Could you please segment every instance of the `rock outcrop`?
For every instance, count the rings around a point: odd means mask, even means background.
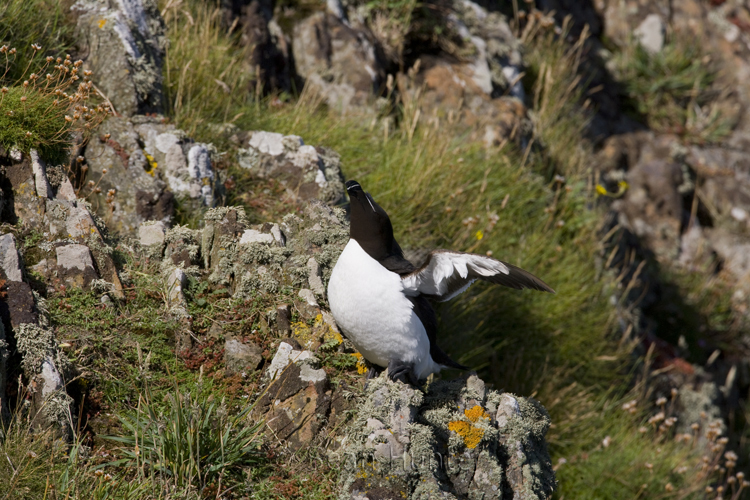
[[[156,1],[152,0],[117,1],[113,0],[79,0],[70,8],[77,17],[77,36],[85,57],[85,67],[94,71],[97,76],[95,82],[117,113],[123,116],[130,116],[140,113],[160,113],[163,109],[162,66],[167,45],[166,28]]]
[[[550,497],[556,484],[544,437],[550,423],[548,414],[538,402],[495,391],[487,391],[483,381],[475,376],[451,381],[438,381],[428,385],[424,393],[411,386],[389,380],[385,374],[369,382],[361,400],[356,403],[357,416],[347,428],[340,448],[336,453],[342,469],[340,499],[379,498],[473,498],[484,499],[514,498],[545,499]]]

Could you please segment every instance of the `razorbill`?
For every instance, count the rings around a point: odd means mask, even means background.
[[[363,356],[372,364],[387,368],[391,379],[415,383],[444,368],[468,369],[450,358],[436,343],[437,323],[435,313],[428,299],[446,301],[462,293],[477,279],[518,289],[526,288],[555,293],[541,280],[525,270],[485,256],[444,250],[433,250],[418,269],[404,258],[402,250],[394,238],[392,225],[388,215],[356,181],[347,181],[346,186],[350,199],[350,239],[334,266],[328,286],[328,295],[331,311],[338,325]]]

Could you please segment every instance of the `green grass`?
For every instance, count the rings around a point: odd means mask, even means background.
[[[16,61],[22,61],[22,64],[6,66],[7,54],[0,54],[0,68],[3,68],[3,82],[11,82],[23,79],[24,75],[30,73],[29,68],[41,67],[46,56],[62,56],[73,47],[73,35],[74,27],[68,18],[70,6],[74,2],[67,0],[5,0],[0,7],[0,46],[6,45],[17,50]],[[32,43],[42,47],[38,52],[31,48]]]
[[[211,485],[232,483],[232,472],[236,472],[242,467],[261,462],[260,453],[262,421],[252,421],[249,417],[255,405],[247,404],[240,412],[231,414],[224,399],[219,403],[209,391],[199,394],[183,392],[175,381],[173,394],[167,396],[167,411],[159,411],[149,399],[149,393],[145,392],[134,414],[128,416],[120,415],[119,419],[125,432],[123,436],[114,436],[106,438],[121,444],[120,451],[125,457],[112,464],[137,469],[146,477],[149,473],[158,473],[164,476],[165,482],[177,489],[193,486],[203,493]]]
[[[658,54],[649,54],[638,42],[632,41],[612,58],[615,75],[622,83],[626,104],[636,116],[645,118],[646,123],[652,130],[676,134],[684,137],[686,141],[697,143],[718,143],[730,133],[737,120],[737,113],[721,103],[716,70],[712,67],[710,59],[699,42],[678,34]]]

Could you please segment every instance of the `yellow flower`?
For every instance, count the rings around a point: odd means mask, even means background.
[[[603,185],[599,184],[596,185],[596,190],[597,194],[602,195],[607,195],[608,193],[606,189]]]
[[[484,235],[482,231],[480,230],[478,230],[475,235],[475,236],[477,239],[478,240],[482,240]]]

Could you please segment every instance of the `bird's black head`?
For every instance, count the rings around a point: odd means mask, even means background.
[[[358,182],[351,180],[346,182],[346,186],[350,199],[351,214],[350,227],[350,238],[355,239],[370,256],[379,261],[393,254],[397,247],[400,255],[400,249],[394,239],[392,225],[388,215],[372,198],[369,193],[365,193]]]

